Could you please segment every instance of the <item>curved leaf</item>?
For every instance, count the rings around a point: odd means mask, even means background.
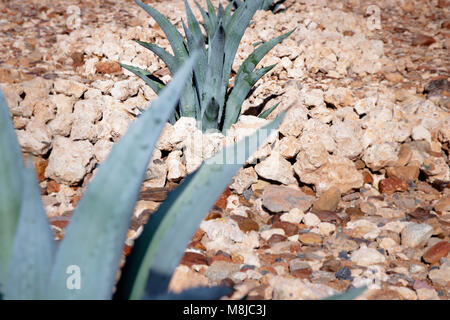
[[[48,283],[53,262],[56,245],[41,199],[40,191],[33,168],[32,162],[30,159],[28,167],[23,171],[24,183],[23,195],[19,221],[15,237],[8,278],[5,299],[25,299],[30,300],[39,299],[43,299],[48,288]]]
[[[182,63],[188,56],[184,39],[180,33],[175,27],[175,26],[171,24],[169,20],[163,16],[163,15],[153,8],[145,4],[138,0],[135,0],[135,3],[145,10],[158,24],[161,28],[165,34],[173,50],[175,57],[180,57],[179,63]]]
[[[149,72],[143,69],[129,65],[120,63],[121,67],[122,67],[133,73],[139,77],[146,82],[146,84],[150,86],[156,94],[160,94],[158,93],[164,88],[165,84],[159,79],[155,76]]]
[[[0,291],[3,291],[6,284],[6,280],[9,268],[10,260],[14,239],[19,218],[22,196],[23,187],[22,176],[24,168],[24,164],[20,147],[18,143],[7,104],[1,90],[0,91]]]
[[[263,112],[259,115],[257,116],[260,118],[267,119],[268,116],[277,108],[280,103],[279,101],[278,103],[277,103],[273,106]]]
[[[179,61],[171,54],[159,46],[155,44],[145,42],[137,40],[136,41],[137,43],[156,54],[159,58],[160,57],[167,66],[172,74],[175,74],[179,66]]]
[[[240,67],[235,77],[235,86],[239,84],[239,79],[243,73],[247,74],[253,71],[258,64],[271,49],[293,33],[296,30],[294,29],[290,31],[266,42],[257,47],[244,61]]]
[[[226,27],[226,44],[225,57],[223,75],[223,84],[227,86],[230,76],[234,59],[241,40],[251,20],[255,13],[260,7],[260,0],[247,0],[244,5],[237,9],[229,21],[228,25]]]
[[[224,87],[222,83],[222,78],[225,44],[225,31],[220,21],[218,28],[211,45],[211,57],[208,63],[208,68],[201,96],[202,116],[203,130],[210,128],[218,128],[220,120],[220,111],[223,106],[225,97]],[[209,116],[205,116],[207,112]],[[216,114],[214,118],[213,114]],[[213,108],[213,113],[211,110]]]
[[[241,111],[242,105],[247,96],[251,89],[257,81],[274,67],[276,65],[272,65],[267,67],[261,68],[255,71],[248,74],[242,74],[239,84],[235,84],[227,100],[227,103],[225,109],[225,115],[223,127],[223,131],[224,130],[230,129],[232,124],[236,123]]]
[[[367,288],[366,286],[361,286],[363,287],[355,287],[351,288],[344,292],[340,294],[333,295],[322,300],[352,300],[354,299],[363,293]]]
[[[155,145],[166,122],[173,111],[185,86],[186,81],[190,74],[198,54],[194,53],[192,57],[181,67],[169,85],[162,91],[158,98],[129,128],[125,135],[115,144],[108,157],[101,165],[74,212],[72,220],[66,230],[66,235],[59,247],[56,255],[49,288],[49,298],[66,299],[107,299],[111,298],[122,252],[134,207],[139,194],[140,187]],[[80,272],[81,287],[75,289],[67,288],[66,283],[69,277],[66,273],[71,266],[77,267]]]
[[[198,170],[187,177],[181,185],[169,194],[156,213],[152,214],[142,234],[137,240],[124,268],[118,287],[117,298],[128,299],[142,299],[145,289],[151,296],[163,293],[167,290],[170,279],[184,252],[187,244],[197,229],[201,221],[247,158],[256,151],[257,147],[263,143],[261,136],[267,137],[265,133],[278,127],[285,114],[283,113],[273,121],[250,136],[243,139],[237,143],[224,149],[202,164]]]

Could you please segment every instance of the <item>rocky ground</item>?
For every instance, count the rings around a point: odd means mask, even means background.
[[[258,12],[243,39],[235,66],[239,66],[255,44],[295,28],[294,34],[270,52],[260,65],[278,64],[273,71],[260,80],[243,107],[243,114],[227,135],[200,133],[192,119],[181,118],[174,126],[167,125],[150,164],[125,247],[125,256],[150,215],[183,178],[224,144],[232,143],[267,122],[253,116],[280,101],[279,112],[289,108],[288,115],[279,129],[238,174],[199,227],[172,279],[171,288],[175,292],[193,286],[226,283],[234,287],[233,299],[318,299],[354,286],[366,285],[370,288],[359,299],[448,299],[450,295],[450,170],[449,166],[450,112],[449,66],[450,26],[449,1],[377,1],[374,8],[369,1],[298,0],[285,2],[284,12]],[[143,82],[119,67],[118,62],[144,67],[167,81],[171,76],[163,63],[131,40],[138,39],[169,47],[160,27],[131,1],[64,0],[28,1],[0,3],[0,83],[9,105],[18,137],[24,153],[33,155],[42,190],[42,198],[57,238],[63,237],[65,227],[85,187],[111,148],[139,113],[139,108],[146,108],[155,95]],[[183,0],[148,1],[181,29],[181,18],[185,17]]]

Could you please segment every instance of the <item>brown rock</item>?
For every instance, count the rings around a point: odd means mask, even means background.
[[[434,245],[425,252],[423,256],[423,260],[428,263],[431,264],[438,262],[439,262],[440,258],[447,256],[450,251],[450,242],[448,241],[441,241]]]
[[[374,181],[372,176],[368,170],[364,170],[362,174],[363,174],[364,184],[372,184],[373,186]]]
[[[72,198],[71,203],[73,207],[76,207],[81,198],[81,196],[80,195],[76,195]]]
[[[249,218],[237,215],[231,215],[230,218],[237,222],[240,229],[245,232],[249,232],[253,230],[255,231],[259,231],[259,225],[253,220]]]
[[[48,165],[48,160],[43,159],[39,158],[34,158],[33,162],[37,176],[37,177],[40,183],[41,182],[44,180],[45,180],[45,171]]]
[[[273,185],[265,187],[262,195],[263,201],[263,206],[269,210],[273,212],[287,212],[294,208],[298,208],[305,212],[310,208],[313,201],[314,197],[307,195],[301,191],[292,188],[281,186]]]
[[[227,203],[227,199],[231,194],[231,190],[228,188],[227,187],[221,195],[220,195],[215,204],[215,206],[223,211],[225,211]]]
[[[51,180],[47,182],[47,192],[48,194],[55,193],[59,192],[60,188],[60,184],[53,180]]]
[[[192,241],[187,247],[196,249],[205,251],[206,249],[206,248],[202,243],[201,241]]]
[[[220,250],[216,252],[215,256],[211,259],[210,264],[211,264],[215,261],[220,261],[233,262],[232,260],[232,256],[229,254],[221,250]]]
[[[132,247],[126,244],[125,243],[123,250],[123,254],[126,258],[131,252]]]
[[[407,191],[409,187],[408,183],[404,180],[396,178],[386,178],[388,179],[384,179],[379,182],[379,188],[380,192],[385,194],[394,193],[398,191]]]
[[[321,270],[335,273],[336,272],[341,268],[341,263],[339,260],[332,258],[328,259],[322,264]]]
[[[313,213],[323,222],[327,222],[335,224],[340,224],[343,222],[342,218],[338,216],[335,212],[324,210],[317,210],[313,209],[312,208],[311,213]]]
[[[313,210],[319,210],[334,211],[336,210],[341,197],[341,193],[339,188],[335,187],[332,187],[320,195],[320,198],[315,202],[313,206]]]
[[[202,229],[198,228],[195,233],[191,240],[194,241],[201,241],[201,240],[203,237],[205,233]]]
[[[354,34],[354,32],[350,30],[345,30],[343,33],[344,36],[353,36]]]
[[[49,218],[49,221],[51,225],[64,230],[69,223],[70,222],[70,218],[69,217],[59,216],[54,216]]]
[[[436,216],[432,214],[431,215],[429,210],[426,210],[422,208],[417,208],[412,212],[408,213],[408,217],[409,217],[412,219],[422,222],[436,217]]]
[[[190,267],[193,265],[208,265],[207,260],[207,258],[203,255],[198,253],[192,252],[186,252],[182,258],[180,262],[180,264]]]
[[[287,238],[285,236],[278,234],[273,234],[267,241],[268,244],[270,245],[281,242],[286,241]]]
[[[104,62],[99,62],[95,65],[97,73],[104,74],[113,74],[122,72],[122,69],[119,63],[114,61],[108,61]]]
[[[299,236],[299,240],[302,244],[307,245],[315,246],[316,245],[321,245],[323,240],[321,236],[315,233],[310,232],[308,233],[300,234]]]
[[[438,212],[442,213],[443,212],[450,211],[450,196],[446,196],[441,199],[434,205],[434,209]]]
[[[84,56],[82,52],[73,52],[71,55],[72,61],[73,59],[73,64],[72,64],[75,68],[83,65],[84,63]]]
[[[437,5],[438,8],[442,8],[443,9],[447,7],[448,7],[450,2],[447,0],[438,0]]]
[[[280,228],[284,230],[286,235],[287,236],[289,237],[294,235],[298,233],[299,229],[300,228],[296,225],[295,224],[283,221],[276,221],[272,226],[273,230],[275,228]]]
[[[403,77],[400,73],[396,72],[389,72],[391,73],[387,73],[384,75],[386,80],[387,80],[391,82],[398,83],[403,82]]]
[[[210,212],[209,212],[205,218],[205,221],[217,219],[221,218],[222,216],[221,212],[214,210]]]
[[[307,195],[314,196],[315,196],[315,193],[313,189],[308,186],[305,185],[300,188],[301,191]]]
[[[398,166],[403,166],[407,165],[409,161],[410,161],[412,156],[412,152],[409,146],[405,144],[402,144],[400,147],[396,164]]]
[[[312,270],[309,268],[305,269],[298,269],[291,272],[291,276],[292,275],[297,278],[302,279],[309,279],[312,273]]]
[[[350,219],[355,219],[364,216],[364,212],[359,208],[355,207],[348,207],[350,208],[346,208],[345,211],[350,217]]]
[[[164,201],[167,196],[167,195],[170,190],[167,188],[142,188],[139,196],[139,200],[153,201],[160,202]]]
[[[389,178],[395,178],[404,180],[409,182],[410,181],[415,181],[419,178],[420,171],[419,167],[415,166],[405,166],[403,167],[388,167],[386,173]]]
[[[436,40],[432,37],[427,35],[421,34],[417,34],[413,37],[412,41],[412,45],[415,46],[428,46],[436,42]]]

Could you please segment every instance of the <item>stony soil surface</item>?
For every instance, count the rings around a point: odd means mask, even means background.
[[[260,65],[277,63],[277,67],[260,81],[243,107],[243,115],[226,137],[219,134],[202,134],[191,119],[182,118],[173,126],[167,125],[151,161],[124,250],[125,256],[150,215],[183,178],[224,144],[232,143],[267,122],[253,116],[281,101],[278,112],[290,108],[282,127],[238,174],[199,227],[172,279],[171,288],[175,292],[193,286],[226,283],[234,286],[233,299],[318,299],[354,286],[366,284],[369,288],[360,299],[448,299],[450,295],[450,170],[449,166],[450,108],[449,70],[450,26],[449,1],[377,1],[374,9],[365,1],[298,0],[285,2],[285,12],[274,13],[259,11],[245,35],[236,60],[237,67],[253,48],[252,44],[296,28],[294,34],[270,52]],[[143,67],[169,81],[171,76],[163,63],[131,40],[138,39],[168,47],[168,42],[156,23],[130,1],[65,0],[57,1],[28,1],[0,3],[0,38],[1,44],[0,83],[8,102],[23,152],[33,155],[42,190],[42,198],[57,238],[64,237],[64,229],[85,187],[111,148],[139,113],[139,108],[146,108],[155,95],[143,82],[119,67],[118,61]],[[183,0],[148,1],[181,29],[181,18],[185,17]],[[80,8],[81,16],[66,11],[71,4]]]

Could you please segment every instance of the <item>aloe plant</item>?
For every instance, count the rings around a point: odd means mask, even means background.
[[[25,167],[5,100],[0,91],[0,271],[0,297],[7,299],[111,299],[123,248],[133,211],[148,164],[160,133],[178,102],[200,53],[192,54],[178,70],[170,84],[161,91],[158,99],[129,128],[125,135],[114,145],[108,158],[102,163],[79,203],[66,230],[66,235],[59,244],[55,242],[41,202],[39,189],[31,164]],[[143,236],[139,238],[126,264],[123,277],[119,284],[118,298],[186,298],[186,294],[195,298],[207,298],[209,294],[222,295],[230,291],[225,288],[200,288],[179,296],[167,295],[167,280],[183,255],[187,243],[210,208],[239,168],[240,164],[221,164],[220,157],[241,153],[246,146],[245,140],[225,149],[212,158],[212,162],[205,163],[172,192],[144,228]],[[283,114],[263,129],[270,130],[278,126],[282,119]]]
[[[256,66],[271,49],[291,34],[293,30],[258,46],[245,60],[239,68],[234,79],[234,85],[229,89],[229,84],[233,63],[238,47],[243,35],[256,11],[261,7],[261,0],[248,0],[232,13],[234,0],[224,8],[220,3],[217,13],[210,0],[207,0],[207,10],[203,9],[199,4],[195,2],[204,20],[203,27],[207,36],[203,35],[200,25],[187,1],[185,0],[187,19],[187,25],[182,21],[185,37],[163,15],[153,8],[139,1],[134,1],[147,12],[159,25],[167,37],[171,46],[173,54],[155,44],[138,41],[136,42],[154,53],[163,60],[172,74],[176,72],[180,65],[190,56],[192,51],[199,47],[200,57],[194,68],[192,76],[182,95],[180,102],[170,120],[173,124],[180,116],[194,117],[203,131],[210,130],[216,130],[227,131],[237,120],[241,111],[242,104],[256,82],[276,65],[272,65],[255,70]],[[141,78],[158,94],[165,85],[164,82],[146,70],[125,64],[120,65]],[[266,112],[262,117],[268,117]]]

